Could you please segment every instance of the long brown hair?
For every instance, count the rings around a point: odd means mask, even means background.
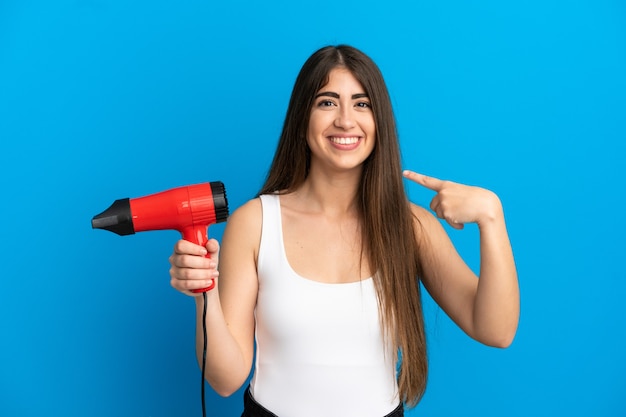
[[[265,183],[259,194],[294,191],[306,180],[310,166],[310,152],[305,138],[315,95],[327,82],[331,70],[340,67],[347,68],[361,84],[370,98],[376,129],[376,143],[373,151],[364,163],[362,176],[357,194],[357,202],[361,217],[364,248],[372,270],[376,271],[375,282],[385,333],[391,340],[400,359],[398,382],[401,401],[410,406],[417,404],[425,391],[427,376],[426,344],[419,283],[421,267],[417,254],[419,249],[415,237],[414,227],[418,225],[411,212],[410,205],[403,186],[401,174],[401,159],[394,115],[386,84],[377,65],[365,53],[346,45],[322,47],[305,62],[295,82],[277,149]]]

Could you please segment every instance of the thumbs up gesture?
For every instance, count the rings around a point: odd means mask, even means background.
[[[494,220],[503,215],[501,202],[495,193],[483,188],[470,186],[426,176],[409,170],[404,170],[403,176],[426,188],[430,189],[436,193],[430,204],[431,210],[440,218],[444,220],[452,227],[456,229],[462,229],[466,223],[476,223],[480,226]]]

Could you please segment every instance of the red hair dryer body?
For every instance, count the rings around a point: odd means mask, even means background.
[[[178,230],[182,235],[183,239],[205,246],[208,241],[208,227],[212,224],[226,221],[229,214],[225,188],[221,181],[180,187],[138,198],[117,200],[106,210],[92,218],[92,228],[108,230],[119,235],[127,235],[145,231],[158,230]],[[205,292],[215,287],[215,280],[210,287],[193,291],[197,293]]]

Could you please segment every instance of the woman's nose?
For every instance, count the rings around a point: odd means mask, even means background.
[[[349,129],[355,126],[356,124],[354,115],[352,111],[353,110],[345,106],[338,109],[337,116],[335,120],[335,126],[345,129]]]

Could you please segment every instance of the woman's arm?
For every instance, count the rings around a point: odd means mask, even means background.
[[[174,253],[170,259],[172,266],[170,272],[173,287],[187,294],[195,296],[196,306],[196,350],[200,365],[203,358],[203,347],[204,339],[202,319],[204,305],[203,297],[190,292],[191,289],[207,287],[210,283],[210,279],[219,276],[216,288],[207,292],[207,311],[206,318],[207,340],[206,379],[215,391],[222,396],[230,395],[242,386],[250,373],[254,351],[254,312],[258,288],[256,262],[261,230],[261,206],[259,200],[253,200],[235,211],[229,218],[223,235],[221,249],[215,240],[209,241],[206,248],[211,255],[210,259],[205,258],[206,251],[202,247],[183,240],[177,242]],[[219,274],[216,272],[219,258]]]
[[[413,205],[413,212],[418,222],[416,233],[421,249],[420,257],[423,267],[423,283],[433,298],[451,318],[471,337],[489,346],[506,347],[511,344],[517,329],[520,305],[517,274],[510,242],[506,228],[503,210],[500,200],[494,193],[488,190],[436,179],[407,171],[404,176],[438,193],[431,202],[431,208],[439,218],[446,220],[453,228],[462,229],[464,223],[477,223],[480,237],[480,269],[479,278],[462,260],[440,222],[426,210]]]

